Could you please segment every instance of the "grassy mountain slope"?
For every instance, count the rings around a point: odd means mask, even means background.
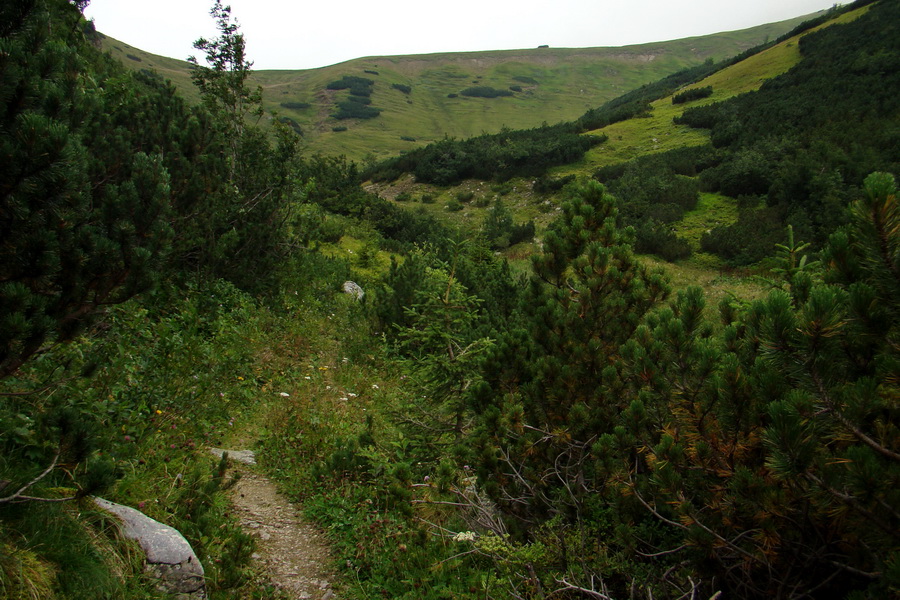
[[[804,31],[679,90],[675,94],[694,88],[712,88],[710,97],[674,105],[672,92],[649,104],[649,109],[639,116],[615,123],[590,133],[606,136],[608,141],[589,150],[581,161],[551,170],[551,177],[560,178],[577,175],[591,177],[599,169],[675,149],[709,146],[711,130],[680,125],[672,120],[690,109],[739,98],[762,87],[766,81],[778,82],[803,60],[800,49],[802,39],[827,27],[837,41],[829,42],[838,45],[849,43],[831,25],[854,23],[873,8],[869,5],[838,14],[826,23]],[[558,200],[551,195],[538,193],[530,180],[515,180],[503,185],[482,184],[473,181],[449,188],[433,187],[414,182],[411,177],[403,177],[392,183],[375,183],[369,188],[385,198],[396,198],[402,191],[413,201],[428,196],[434,200],[429,204],[419,204],[417,208],[446,219],[479,227],[496,197],[500,196],[519,222],[534,219],[539,229],[552,218]],[[682,217],[667,223],[664,229],[675,234],[695,252],[701,249],[701,238],[710,231],[734,224],[741,218],[756,222],[746,211],[742,214],[736,193],[730,197],[716,185],[707,183],[703,185],[696,207],[686,206]],[[763,211],[757,217],[760,230],[766,229],[767,240],[761,244],[769,250],[783,233],[784,224],[791,223],[802,231],[803,239],[814,240],[826,234],[828,228],[814,220],[812,229],[806,216],[791,206]],[[716,268],[721,262],[711,255],[697,254],[695,262],[700,266]],[[474,197],[460,209],[448,210],[460,192],[473,193]],[[839,82],[841,75],[837,70],[833,75],[815,75],[820,81]],[[773,178],[780,171],[793,169],[765,166],[765,177]],[[528,248],[512,248],[508,254],[512,259],[528,253]],[[795,82],[797,94],[811,94],[806,88]],[[837,188],[819,193],[825,196],[842,194]],[[825,160],[813,171],[820,171],[829,162]],[[772,131],[778,134],[782,126],[774,124]],[[642,179],[652,178],[653,174],[644,172]],[[622,201],[628,202],[628,195],[623,191]],[[769,86],[761,98],[768,98]],[[827,83],[837,90],[838,83]]]
[[[679,91],[710,86],[714,92],[707,98],[681,104],[673,104],[671,94],[652,103],[652,110],[648,115],[609,125],[596,133],[605,133],[609,138],[608,142],[588,152],[583,163],[559,170],[560,174],[578,173],[589,174],[598,167],[630,160],[648,154],[689,146],[701,145],[709,142],[709,132],[674,123],[673,118],[682,114],[685,109],[719,102],[741,94],[757,90],[765,82],[786,72],[802,60],[798,43],[800,38],[824,27],[853,21],[870,9],[866,6],[842,15],[826,23],[783,41],[773,47],[745,59]]]
[[[787,32],[805,17],[743,30],[666,42],[611,48],[561,49],[557,48],[362,58],[319,69],[292,71],[256,71],[255,82],[263,87],[265,107],[293,120],[303,129],[308,151],[337,154],[359,159],[370,155],[380,159],[448,136],[464,138],[506,127],[517,129],[575,119],[586,111],[628,91],[680,69],[712,59],[720,60]],[[154,69],[173,82],[188,99],[198,98],[190,80],[188,63],[147,53],[106,36],[102,46],[131,69]],[[327,90],[327,84],[348,74],[373,79],[372,106],[383,110],[379,117],[369,120],[350,119],[339,121],[331,117],[338,101],[346,98],[348,92]],[[472,98],[457,94],[471,86],[487,86],[504,91],[515,85],[521,89],[508,98]],[[283,104],[307,104],[308,108],[285,108]],[[392,85],[410,86],[408,95]],[[333,132],[334,127],[347,127],[346,131]],[[251,58],[253,40],[249,40]]]

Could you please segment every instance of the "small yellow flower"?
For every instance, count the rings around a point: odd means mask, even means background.
[[[242,376],[238,376],[237,378],[239,381],[243,381],[245,379]]]
[[[157,415],[161,415],[162,413],[163,412],[159,409],[158,409],[155,411]]]

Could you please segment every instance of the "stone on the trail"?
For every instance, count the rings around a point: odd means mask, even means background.
[[[161,590],[186,600],[205,599],[206,593],[203,567],[190,545],[180,532],[145,515],[136,509],[94,497],[95,504],[114,514],[122,521],[124,536],[137,541],[146,555],[145,570],[159,581]]]
[[[352,296],[358,301],[362,300],[364,296],[364,291],[361,286],[356,283],[352,281],[345,281],[342,287],[342,291],[347,294]]]
[[[220,459],[224,453],[227,452],[230,459],[240,463],[251,465],[256,464],[255,453],[251,450],[228,450],[217,448],[210,448],[211,453]]]

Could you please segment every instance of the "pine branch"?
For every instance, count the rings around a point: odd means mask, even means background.
[[[835,403],[831,398],[817,370],[812,367],[811,372],[813,381],[816,386],[818,392],[823,399],[830,412],[859,440],[880,454],[896,462],[900,462],[900,455],[881,445],[858,428],[845,417],[841,413]]]
[[[58,448],[49,466],[41,473],[23,486],[13,494],[4,498],[0,498],[0,504],[28,501],[53,502],[62,502],[74,499],[75,496],[63,498],[45,498],[29,496],[24,495],[24,492],[45,478],[56,466],[62,450]]]
[[[895,538],[900,539],[900,531],[892,527],[876,515],[869,510],[862,506],[858,499],[851,495],[840,491],[830,486],[821,479],[811,473],[806,472],[805,477],[830,494],[845,503],[867,519],[876,525],[882,530]]]
[[[592,575],[591,580],[591,588],[586,588],[570,583],[564,579],[558,579],[557,583],[565,586],[552,591],[548,594],[547,599],[555,595],[573,591],[581,593],[598,600],[614,600],[612,597],[605,593],[597,591],[593,589],[594,583]],[[605,585],[604,587],[601,581],[601,585],[605,590]]]

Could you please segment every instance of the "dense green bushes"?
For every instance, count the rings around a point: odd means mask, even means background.
[[[371,95],[374,81],[370,79],[356,76],[345,75],[339,80],[332,81],[326,85],[326,89],[331,90],[350,90],[351,95],[362,96],[367,96]]]
[[[310,108],[312,105],[306,102],[298,102],[293,101],[289,102],[284,102],[280,103],[280,107],[292,110],[304,110]]]
[[[672,104],[681,104],[712,96],[713,90],[711,86],[704,86],[706,87],[695,88],[673,95],[672,100]]]
[[[187,111],[175,101],[172,89],[146,81],[145,74],[128,75],[93,48],[80,33],[78,9],[66,3],[47,1],[0,8],[1,31],[6,67],[0,70],[0,111],[0,150],[4,157],[0,170],[0,328],[0,379],[11,374],[44,345],[72,339],[89,321],[101,306],[120,303],[149,287],[158,278],[173,242],[171,197],[184,191],[182,183],[166,168],[185,151],[174,139],[157,149],[154,138],[180,134]],[[159,150],[176,146],[175,156],[165,160]],[[147,118],[136,124],[133,112],[145,109]]]
[[[330,90],[349,90],[350,95],[345,100],[337,102],[337,111],[330,116],[336,119],[340,120],[351,119],[371,119],[379,116],[382,110],[371,106],[371,95],[374,84],[373,80],[356,76],[344,76],[342,79],[330,82],[326,87]]]
[[[341,120],[354,118],[363,119],[370,119],[375,118],[381,113],[381,109],[375,108],[361,103],[348,100],[338,103],[338,111],[332,115],[336,119]]]
[[[595,178],[605,183],[618,200],[624,222],[636,228],[635,248],[638,252],[654,254],[670,261],[688,257],[691,253],[690,245],[671,230],[670,224],[681,220],[685,212],[694,209],[698,201],[700,184],[695,176],[697,164],[708,164],[713,158],[712,149],[707,147],[690,147],[653,155],[600,169],[594,174]]]
[[[699,81],[723,67],[721,64],[715,64],[711,59],[701,65],[684,69],[653,83],[645,85],[610,101],[598,108],[589,110],[574,123],[583,131],[589,131],[599,129],[614,123],[633,118],[649,111],[651,102],[666,96],[683,86]]]
[[[412,172],[418,181],[440,185],[450,185],[468,178],[503,181],[518,176],[539,176],[552,166],[569,163],[583,155],[588,149],[605,141],[603,137],[578,135],[565,126],[556,126],[518,131],[508,131],[497,134],[488,134],[462,141],[446,139],[412,151],[401,156],[376,165],[366,173],[367,177],[377,181],[392,180],[404,172]]]
[[[896,64],[900,64],[900,50],[894,25],[900,17],[896,3],[878,3],[855,21],[809,33],[799,40],[803,61],[786,73],[765,83],[759,91],[707,106],[687,109],[677,121],[692,127],[711,129],[712,143],[720,149],[718,163],[700,174],[704,188],[736,197],[744,195],[763,195],[779,217],[809,233],[803,235],[819,248],[833,230],[843,222],[842,208],[870,170],[900,171],[896,149],[900,138],[894,123],[900,107],[896,91],[900,86]],[[721,247],[729,233],[723,231],[708,238],[707,247]],[[839,9],[849,10],[869,2],[862,2]]]
[[[897,236],[883,237],[898,226],[895,179],[883,173],[867,177],[864,196],[853,205],[851,224],[831,238],[824,263],[832,266],[822,278],[793,237],[779,247],[776,289],[765,299],[744,305],[728,299],[720,305],[722,322],[717,330],[705,319],[703,293],[697,288],[682,291],[671,304],[652,310],[667,289],[630,258],[627,233],[617,229],[610,202],[599,186],[580,188],[546,238],[527,297],[522,328],[501,334],[482,370],[483,382],[471,394],[477,425],[461,459],[478,463],[480,483],[507,518],[508,544],[525,552],[535,543],[549,544],[538,523],[555,531],[546,552],[557,553],[546,577],[592,595],[602,577],[604,596],[625,596],[637,588],[654,597],[722,594],[750,598],[788,597],[781,590],[840,597],[888,595],[898,581],[898,478],[896,381],[884,378],[898,369],[900,357],[890,340],[896,332],[897,278],[889,275],[900,259]]]
[[[486,214],[482,225],[481,232],[492,250],[501,250],[518,243],[533,240],[535,233],[535,225],[533,221],[522,224],[516,224],[510,211],[504,205],[502,200],[498,197]]]
[[[289,117],[283,116],[278,118],[278,122],[289,127],[292,131],[298,135],[303,136],[303,131],[299,124],[293,119]]]
[[[575,180],[575,176],[571,175],[560,178],[549,177],[544,174],[536,179],[532,187],[535,192],[541,194],[546,194],[560,191],[567,185]]]
[[[634,248],[637,253],[652,254],[671,262],[689,257],[692,253],[690,245],[687,241],[677,235],[665,221],[651,217],[635,225],[635,239]]]
[[[509,90],[501,90],[486,86],[475,86],[462,90],[459,94],[463,96],[470,97],[487,98],[508,97],[513,95],[513,92]]]

